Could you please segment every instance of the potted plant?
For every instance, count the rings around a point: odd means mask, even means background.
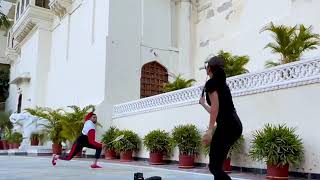
[[[3,138],[2,136],[3,140],[2,141],[3,149],[6,150],[10,148],[9,146],[9,142],[11,137],[11,129],[6,128],[4,129],[3,130],[2,134]]]
[[[232,145],[228,153],[227,157],[224,162],[224,166],[223,167],[225,172],[230,173],[232,170],[231,163],[231,159],[232,155],[239,153],[240,153],[241,149],[242,145],[243,147],[244,138],[242,134],[239,139]]]
[[[12,132],[11,131],[7,131],[5,134],[5,138],[7,143],[7,149],[13,149],[13,144],[14,140],[13,139]]]
[[[14,149],[18,149],[23,139],[23,135],[22,134],[18,132],[14,132],[14,134],[13,132],[11,136],[12,148]]]
[[[52,142],[52,148],[53,154],[61,154],[62,150],[62,148],[61,143],[66,141],[65,137],[63,137],[61,133],[62,131],[62,126],[61,121],[64,117],[64,112],[62,109],[58,109],[54,110],[49,108],[45,108],[37,107],[35,109],[29,108],[25,109],[26,111],[27,112],[34,116],[38,117],[38,119],[31,123],[35,123],[39,126],[40,126],[44,127],[43,132],[48,135],[48,137]]]
[[[303,157],[303,146],[302,141],[299,136],[295,134],[295,128],[290,128],[285,125],[272,125],[268,124],[261,130],[256,131],[253,135],[252,145],[249,153],[251,157],[255,160],[264,160],[267,165],[267,178],[271,178],[275,179],[279,178],[283,179],[288,178],[289,165],[291,164],[295,165],[300,163]]]
[[[130,130],[124,130],[118,132],[117,136],[124,135],[124,136],[121,140],[117,141],[114,142],[114,144],[116,151],[120,153],[120,161],[124,162],[131,161],[133,160],[132,155],[134,151],[138,151],[139,149],[140,143],[140,139],[138,135],[132,131]]]
[[[39,144],[39,134],[37,133],[32,133],[30,137],[31,146],[38,146]]]
[[[115,127],[110,127],[109,130],[108,130],[103,134],[102,138],[102,142],[108,146],[106,146],[105,155],[105,159],[111,160],[112,159],[116,159],[116,153],[114,143],[111,142],[116,138],[119,133],[119,129],[118,129]]]
[[[0,123],[1,135],[1,139],[0,144],[2,144],[2,149],[6,149],[10,148],[8,146],[7,138],[9,138],[5,136],[8,135],[9,131],[11,132],[12,127],[13,129],[13,124],[10,120],[9,118],[9,114],[5,112],[0,112]]]
[[[181,126],[176,126],[173,130],[173,134],[172,132],[174,143],[178,146],[179,150],[179,167],[182,168],[193,168],[194,166],[194,161],[195,155],[196,155],[200,152],[201,142],[201,137],[200,133],[196,127],[195,125],[179,125]]]
[[[163,130],[154,130],[150,132],[144,137],[143,142],[146,148],[150,153],[150,164],[154,165],[158,165],[163,164],[163,156],[164,154],[168,154],[171,152],[171,148],[172,142],[171,138],[169,134]]]

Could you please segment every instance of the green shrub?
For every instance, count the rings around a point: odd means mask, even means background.
[[[250,156],[255,160],[263,160],[269,165],[286,166],[284,165],[291,164],[295,165],[300,163],[303,157],[303,146],[302,141],[299,136],[295,134],[295,128],[290,128],[283,124],[284,125],[277,125],[279,126],[267,124],[262,130],[258,130],[253,134],[253,138],[252,145],[250,151]]]

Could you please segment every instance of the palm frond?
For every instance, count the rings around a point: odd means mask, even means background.
[[[183,76],[179,75],[181,74],[177,75],[175,80],[171,83],[166,83],[164,86],[164,91],[167,92],[173,91],[189,87],[191,87],[196,80],[195,79],[191,79],[187,80],[181,77]]]
[[[238,75],[249,72],[245,67],[245,66],[249,61],[249,56],[235,56],[230,53],[231,52],[226,52],[222,50],[220,50],[218,54],[218,55],[223,57],[225,61],[225,65],[224,69],[226,73],[226,76],[229,77]]]
[[[266,45],[265,48],[270,48],[273,53],[280,54],[281,58],[280,60],[282,64],[293,62],[299,60],[303,53],[308,50],[312,50],[317,48],[320,44],[320,35],[318,34],[312,33],[312,25],[306,28],[304,25],[294,26],[293,27],[281,25],[276,26],[272,22],[263,28],[261,32],[265,31],[269,31],[274,39],[274,42],[271,42]],[[276,65],[271,63],[270,65]]]
[[[274,67],[279,65],[281,64],[273,61],[268,61],[265,63],[265,67],[268,68]]]

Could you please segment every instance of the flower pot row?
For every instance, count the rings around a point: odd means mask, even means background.
[[[188,125],[184,126],[178,127],[173,131],[173,138],[166,132],[162,130],[156,130],[152,131],[146,135],[143,139],[143,143],[146,148],[150,153],[149,162],[153,165],[157,165],[164,164],[164,156],[170,157],[172,155],[172,151],[175,146],[178,146],[180,150],[179,163],[179,168],[192,168],[194,164],[195,155],[200,152],[201,141],[201,137],[199,132],[194,125]],[[105,155],[106,159],[116,159],[118,153],[120,156],[120,161],[131,161],[133,152],[138,150],[139,144],[139,138],[134,132],[127,130],[121,131],[114,127],[111,127],[103,136],[102,142],[109,145],[106,150]],[[191,135],[189,141],[181,141],[185,133]],[[114,139],[121,134],[124,134],[124,138],[119,141],[113,142]],[[190,143],[192,144],[191,150],[184,148],[190,146]],[[187,146],[186,143],[189,143]]]
[[[252,145],[250,148],[250,157],[254,160],[264,160],[267,165],[267,177],[275,179],[279,178],[286,179],[288,175],[289,164],[294,164],[300,162],[303,154],[302,143],[298,136],[294,134],[294,130],[285,126],[274,126],[268,125],[260,131],[256,131],[253,135]],[[143,139],[144,146],[150,153],[149,161],[151,165],[164,164],[164,157],[171,157],[173,148],[176,147],[179,149],[179,168],[190,168],[194,167],[194,163],[196,156],[200,154],[201,141],[201,137],[200,133],[194,125],[181,125],[174,128],[171,135],[163,130],[155,130],[148,133]],[[128,130],[119,130],[112,126],[104,135],[102,141],[103,143],[108,144],[105,154],[105,158],[110,160],[115,159],[120,155],[120,161],[125,162],[134,160],[132,154],[138,151],[140,146],[140,140],[137,134]],[[226,172],[231,172],[231,153],[236,153],[238,150],[244,139],[240,138],[241,141],[237,141],[230,151],[223,167]],[[273,152],[273,149],[268,146],[278,147],[278,150]],[[115,141],[120,135],[124,135],[122,139]],[[287,148],[292,148],[289,154]],[[273,139],[279,139],[276,141]]]
[[[133,161],[133,151],[122,151],[124,152],[120,152],[119,157],[120,155],[120,161],[123,162],[128,162]],[[113,160],[118,159],[118,155],[116,151],[114,150],[106,150],[104,156],[105,154],[105,159],[109,160]]]
[[[1,145],[0,146],[1,148],[0,149],[6,150],[9,149],[18,149],[20,147],[20,143],[9,143],[9,142],[5,140],[1,140],[3,141],[0,141]]]
[[[303,154],[303,147],[302,140],[295,133],[295,129],[287,127],[286,125],[267,125],[261,130],[253,132],[253,140],[251,144],[249,155],[254,160],[264,160],[267,165],[267,178],[274,179],[287,179],[289,172],[289,164],[296,164],[301,162]],[[150,153],[149,161],[151,165],[164,164],[163,158],[165,154],[168,158],[169,157],[174,147],[178,147],[179,151],[179,168],[190,168],[194,167],[194,161],[196,156],[200,154],[201,140],[201,136],[195,125],[181,125],[175,127],[172,132],[172,137],[168,133],[162,130],[154,130],[147,134],[143,139],[144,146]],[[231,160],[232,153],[239,153],[244,140],[242,136],[231,148],[226,160],[225,160],[223,165],[224,171],[228,173],[232,171]],[[114,132],[109,133],[109,137],[104,137],[104,143],[110,143],[121,132],[114,127],[112,127]],[[113,148],[120,152],[120,161],[128,161],[132,160],[132,152],[136,150],[125,153],[121,152],[121,149]],[[105,153],[106,159],[115,159],[117,154],[116,151],[110,149]],[[126,146],[128,140],[124,140],[122,146]],[[115,131],[119,131],[116,135],[112,135]],[[279,147],[276,152],[273,147]],[[288,148],[292,149],[288,152]]]
[[[22,134],[18,132],[11,132],[11,130],[7,130],[5,133],[4,140],[1,140],[1,149],[18,149],[20,146],[21,141],[22,143],[23,138]]]

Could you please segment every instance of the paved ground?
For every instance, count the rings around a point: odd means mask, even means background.
[[[13,156],[0,156],[0,179],[7,180],[56,180],[65,179],[88,180],[100,180],[104,179],[111,180],[133,180],[133,174],[136,172],[140,172],[144,173],[144,177],[156,176],[160,176],[165,180],[174,180],[178,179],[189,180],[213,180],[213,176],[209,174],[206,168],[189,170],[182,171],[176,168],[171,168],[175,165],[167,166],[153,167],[143,163],[136,163],[137,165],[130,163],[125,164],[114,161],[104,161],[99,164],[104,167],[101,169],[90,169],[88,165],[92,164],[86,159],[78,159],[67,162],[65,161],[58,161],[54,168],[51,164],[51,159],[48,157],[35,157]],[[242,180],[253,179],[255,180],[264,179],[264,177],[260,176],[241,174],[232,174],[233,180]]]

